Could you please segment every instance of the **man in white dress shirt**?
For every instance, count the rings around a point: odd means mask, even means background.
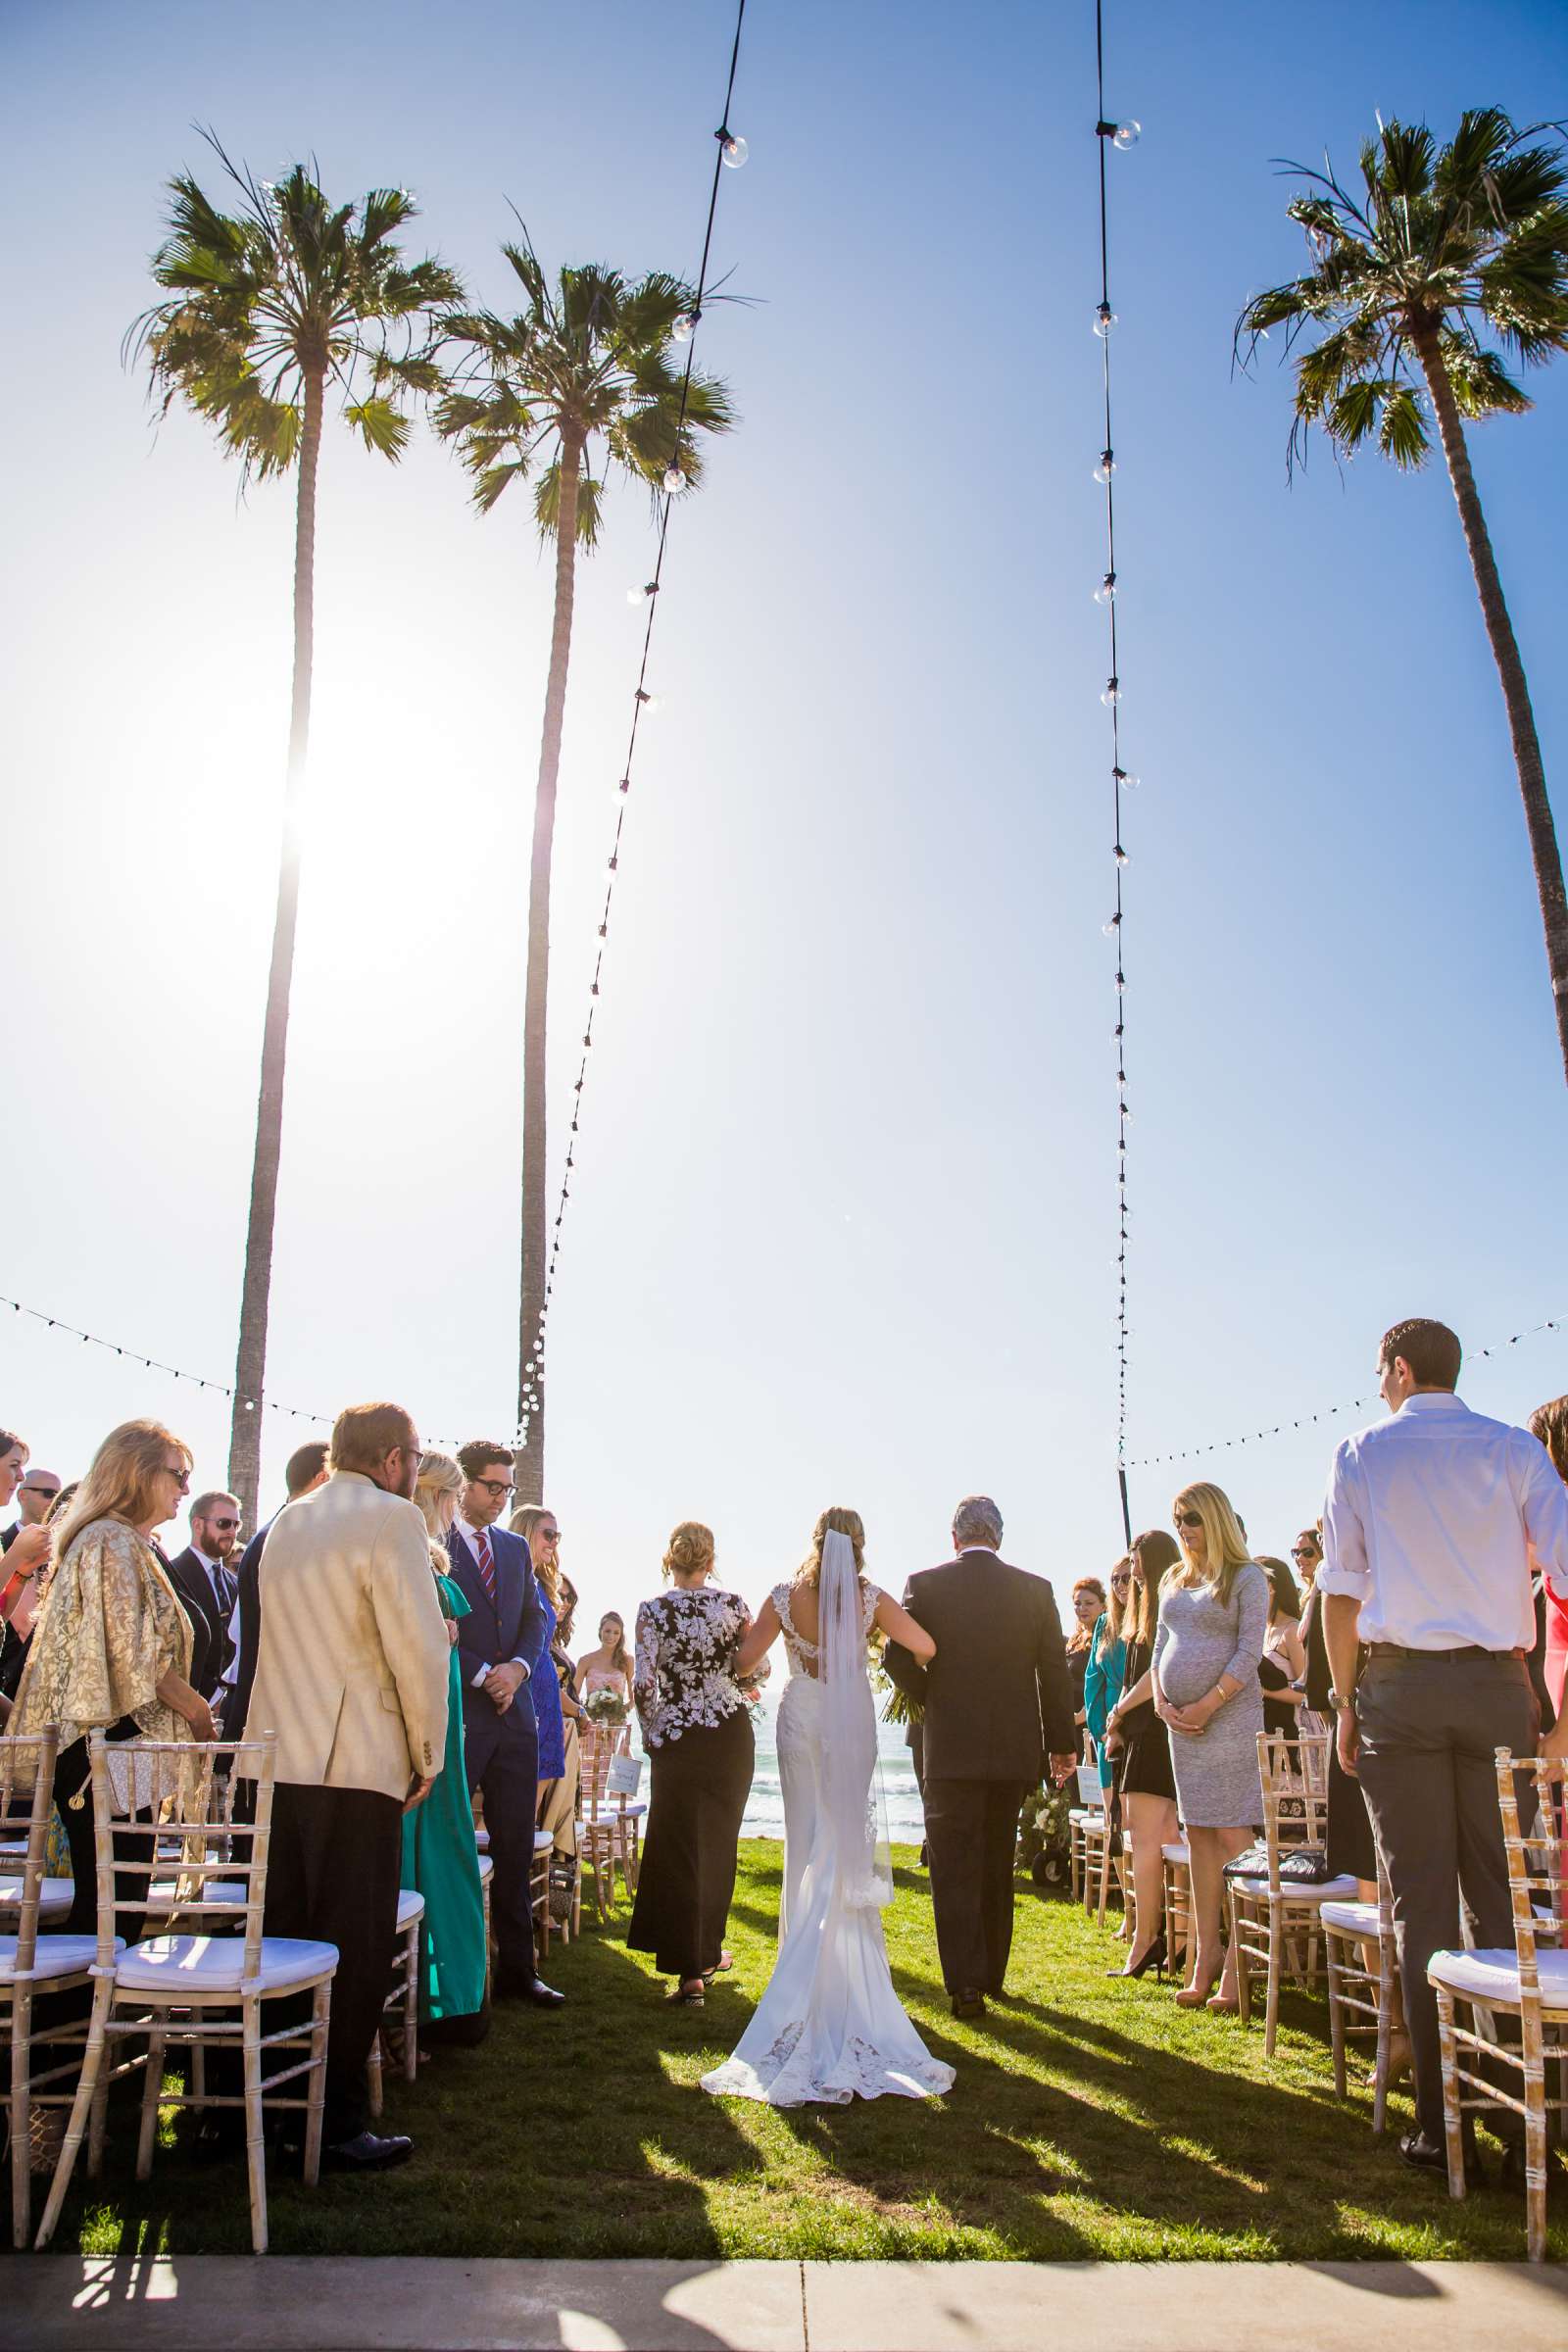
[[[1324,1622],[1341,1764],[1361,1781],[1393,1890],[1396,1934],[1412,2048],[1417,2129],[1399,2142],[1406,2162],[1440,2172],[1446,2165],[1437,2004],[1425,1973],[1432,1953],[1459,1942],[1459,1890],[1475,1916],[1477,1945],[1512,1948],[1511,1905],[1497,1803],[1494,1749],[1535,1754],[1541,1718],[1527,1664],[1536,1634],[1529,1552],[1558,1592],[1568,1595],[1568,1491],[1540,1443],[1526,1431],[1472,1413],[1454,1394],[1462,1359],[1459,1339],[1442,1323],[1420,1318],[1394,1326],[1379,1348],[1379,1390],[1393,1416],[1344,1441],[1334,1459],[1324,1518]]]

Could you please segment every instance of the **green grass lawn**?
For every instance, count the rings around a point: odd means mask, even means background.
[[[389,2085],[388,2122],[415,2134],[414,2163],[377,2180],[326,2176],[314,2193],[274,2172],[269,2187],[275,2252],[493,2256],[1076,2258],[1524,2258],[1524,2197],[1490,2189],[1453,2204],[1442,2180],[1409,2174],[1394,2147],[1409,2110],[1396,2100],[1390,2136],[1372,2137],[1368,2091],[1334,2100],[1323,2000],[1288,1993],[1276,2060],[1265,2066],[1260,2026],[1176,2010],[1168,1987],[1107,1984],[1119,1948],[1069,1904],[1020,1886],[1010,1998],[982,2029],[955,2023],[941,1991],[924,1875],[903,1866],[887,1926],[895,1981],[930,2047],[958,2070],[949,2098],[782,2112],[705,2096],[697,2082],[736,2041],[769,1969],[779,1888],[780,1847],[761,1841],[745,1845],[730,1927],[737,1971],[699,2010],[667,2009],[644,1960],[624,1950],[624,1917],[550,1960],[570,2006],[552,2017],[507,2005],[481,2049],[433,2055],[416,2086]],[[76,2182],[55,2245],[93,2254],[249,2251],[244,2164],[196,2165],[182,2151],[190,2121],[166,2130],[150,2182],[133,2181],[134,2109],[117,2108],[102,2180]],[[1557,2221],[1550,2252],[1568,2258],[1568,2229]]]

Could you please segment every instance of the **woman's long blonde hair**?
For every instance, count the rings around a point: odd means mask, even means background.
[[[445,1550],[446,1531],[441,1524],[438,1508],[439,1497],[449,1493],[460,1497],[466,1482],[457,1460],[443,1452],[429,1451],[422,1455],[414,1498],[423,1514],[430,1539],[433,1559],[443,1574],[451,1567],[450,1557]]]
[[[1115,1563],[1107,1580],[1105,1608],[1100,1623],[1100,1640],[1092,1654],[1102,1659],[1122,1636],[1124,1621],[1132,1609],[1137,1580],[1130,1551]],[[1115,1577],[1124,1567],[1131,1578],[1124,1600],[1116,1590]]]
[[[518,1506],[513,1513],[509,1522],[510,1531],[518,1536],[529,1545],[531,1559],[531,1537],[538,1522],[545,1516],[555,1516],[549,1507],[538,1502]],[[534,1573],[548,1594],[559,1620],[562,1600],[560,1560],[543,1564],[535,1564]]]
[[[831,1506],[822,1512],[814,1528],[809,1550],[796,1574],[795,1582],[815,1583],[819,1579],[823,1546],[826,1534],[831,1531],[843,1534],[852,1544],[857,1576],[864,1578],[864,1526],[858,1513],[845,1506]]]
[[[53,1525],[52,1568],[64,1560],[77,1535],[95,1520],[113,1516],[135,1528],[155,1514],[161,1501],[156,1483],[171,1448],[182,1454],[187,1472],[194,1464],[191,1449],[164,1425],[148,1418],[120,1424],[102,1442],[75,1492],[69,1509]]]
[[[1175,1565],[1168,1570],[1163,1584],[1176,1588],[1210,1587],[1223,1607],[1230,1604],[1238,1573],[1254,1562],[1229,1497],[1215,1485],[1202,1481],[1180,1490],[1172,1504],[1173,1518],[1184,1510],[1197,1511],[1202,1522],[1206,1543],[1204,1565],[1200,1569],[1183,1547]]]

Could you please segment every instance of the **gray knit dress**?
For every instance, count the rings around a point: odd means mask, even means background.
[[[1201,1735],[1169,1734],[1181,1821],[1188,1827],[1250,1829],[1262,1825],[1263,1807],[1256,1742],[1263,1726],[1263,1696],[1257,1677],[1267,1624],[1270,1589],[1266,1573],[1253,1562],[1238,1570],[1228,1604],[1222,1604],[1211,1587],[1181,1587],[1168,1581],[1162,1586],[1152,1663],[1167,1699],[1178,1706],[1194,1703],[1211,1690],[1224,1673],[1240,1681],[1242,1690],[1213,1715]]]

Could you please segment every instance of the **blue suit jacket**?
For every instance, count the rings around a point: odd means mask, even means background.
[[[537,1756],[537,1732],[531,1679],[539,1669],[547,1639],[546,1612],[536,1582],[527,1545],[520,1538],[495,1526],[489,1530],[497,1591],[495,1606],[485,1592],[473,1555],[456,1525],[447,1538],[453,1577],[469,1604],[470,1615],[458,1621],[458,1648],[462,1680],[466,1766],[471,1787],[503,1740],[522,1743]],[[508,1710],[502,1714],[473,1681],[480,1668],[522,1658],[530,1672]]]

